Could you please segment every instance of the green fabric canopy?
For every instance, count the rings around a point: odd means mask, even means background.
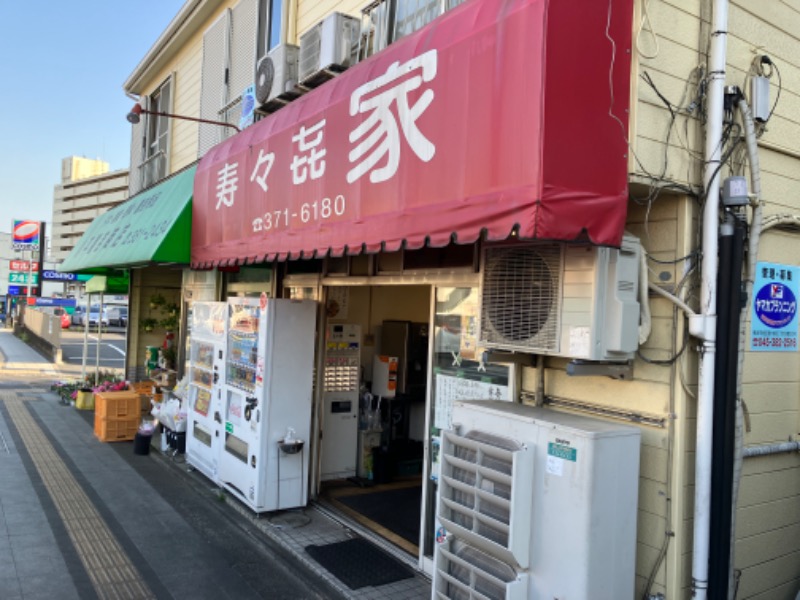
[[[58,268],[59,272],[106,274],[112,269],[163,263],[186,264],[190,263],[192,214],[191,203],[196,166],[192,166],[157,185],[119,205],[95,219],[62,264]]]
[[[127,295],[129,290],[129,278],[127,275],[123,276],[112,276],[96,275],[87,281],[85,289],[86,293],[99,293],[123,295]]]

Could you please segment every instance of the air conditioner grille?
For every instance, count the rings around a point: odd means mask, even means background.
[[[439,519],[445,526],[479,546],[483,545],[512,555],[528,552],[525,542],[515,536],[528,526],[531,505],[532,451],[525,445],[510,439],[480,431],[472,431],[462,437],[451,431],[445,431],[442,442],[442,469],[439,481]],[[523,554],[519,556],[519,563],[523,565],[527,557]]]
[[[558,244],[491,247],[486,249],[483,273],[481,320],[481,340],[489,346],[514,349],[558,351],[558,317],[560,300],[562,249]]]
[[[322,24],[318,24],[302,35],[300,40],[299,63],[299,80],[302,81],[319,69],[320,64]]]
[[[510,566],[491,556],[457,539],[453,539],[446,547],[440,547],[437,565],[437,597],[452,600],[473,600],[478,599],[505,600],[507,596],[507,587],[518,580],[518,575]]]

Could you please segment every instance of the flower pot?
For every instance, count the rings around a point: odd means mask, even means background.
[[[76,408],[80,410],[94,410],[94,394],[91,389],[82,389],[78,390],[76,398],[75,403]]]

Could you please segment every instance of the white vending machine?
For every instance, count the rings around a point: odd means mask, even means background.
[[[332,324],[327,327],[324,362],[323,385],[323,401],[321,475],[321,480],[341,479],[355,476],[357,463],[361,334],[360,326],[351,324]]]
[[[223,381],[225,366],[224,359],[226,339],[227,304],[223,302],[196,302],[192,304],[191,327],[191,337],[189,349],[189,369],[190,375],[189,400],[187,414],[186,457],[187,461],[215,483],[219,483],[218,474],[218,465],[222,440]]]
[[[261,298],[229,298],[228,305],[227,350],[224,401],[224,442],[220,455],[219,478],[224,487],[256,512],[302,507],[307,503],[309,454],[307,446],[309,440],[312,408],[312,387],[316,321],[316,303],[308,300],[268,299],[263,293]]]

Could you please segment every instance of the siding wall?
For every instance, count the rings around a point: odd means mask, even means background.
[[[293,43],[298,43],[300,36],[330,13],[335,12],[339,12],[361,18],[361,9],[369,3],[362,0],[297,0],[297,23],[296,28],[298,39]]]
[[[697,65],[705,65],[711,3],[666,0],[648,3],[649,22],[639,34],[632,84],[634,99],[631,124],[631,182],[648,184],[652,176],[698,187],[702,180],[703,132],[694,110],[692,117],[679,116],[667,139],[671,116],[664,103],[642,77],[647,72],[662,95],[674,105],[687,106],[695,89],[691,78]],[[778,67],[782,80],[779,102],[759,143],[764,213],[800,215],[800,15],[800,1],[763,2],[739,0],[730,4],[729,22],[727,84],[736,84],[749,94],[746,76],[756,55],[767,54]],[[738,598],[794,598],[800,586],[800,454],[745,459],[738,507],[735,568],[742,570]],[[746,352],[743,377],[743,396],[750,414],[751,430],[745,434],[744,444],[748,445],[796,439],[800,428],[800,374],[798,353]],[[666,567],[667,597],[686,597],[690,595],[694,460],[694,400],[683,395],[680,383],[672,389],[677,416],[672,492],[677,526]],[[698,241],[699,205],[691,200],[684,202],[688,216],[682,221],[669,218],[674,197],[662,194],[650,204],[648,228],[641,228],[641,208],[630,212],[629,225],[641,235],[645,246],[657,259],[669,258],[669,239],[675,237]],[[765,232],[757,260],[800,265],[800,231]],[[653,538],[641,513],[649,511],[645,482],[653,477],[643,466],[640,502],[638,576],[650,555]],[[655,345],[672,326],[671,316],[656,308],[660,301],[653,300]],[[693,383],[696,379],[696,360],[691,352],[683,369]],[[775,102],[778,92],[777,75],[773,75],[770,102]],[[632,186],[632,194],[644,199],[647,188]],[[685,265],[679,262],[667,283],[673,282]],[[662,394],[655,380],[648,393]],[[639,402],[643,410],[652,406],[652,400]],[[637,2],[640,24],[644,4]],[[643,375],[636,364],[635,379]],[[665,472],[656,465],[653,473]],[[653,452],[645,448],[643,457]]]
[[[567,359],[547,358],[545,364],[545,395],[557,398],[564,398],[602,407],[609,407],[664,420],[665,427],[642,426],[642,447],[641,451],[636,574],[636,597],[640,597],[651,574],[654,579],[651,594],[676,589],[668,583],[678,577],[683,567],[681,541],[685,536],[686,507],[673,497],[687,485],[686,463],[675,459],[687,451],[683,446],[694,434],[693,410],[687,407],[688,399],[681,386],[677,369],[682,368],[692,379],[696,370],[696,355],[687,350],[674,367],[650,364],[640,359],[634,361],[633,381],[620,381],[605,377],[573,377],[566,374]],[[681,234],[691,217],[691,200],[674,197],[651,208],[634,202],[630,204],[627,230],[640,238],[645,248],[660,260],[672,260],[685,254],[690,244]],[[683,323],[674,321],[672,303],[657,296],[651,298],[652,332],[640,352],[649,359],[662,360],[673,356],[683,339]],[[650,276],[675,284],[683,275],[670,265],[657,265]],[[527,368],[522,373],[522,390],[528,392],[535,391],[535,369]],[[659,560],[668,530],[675,532],[675,538],[669,540],[666,560]]]

